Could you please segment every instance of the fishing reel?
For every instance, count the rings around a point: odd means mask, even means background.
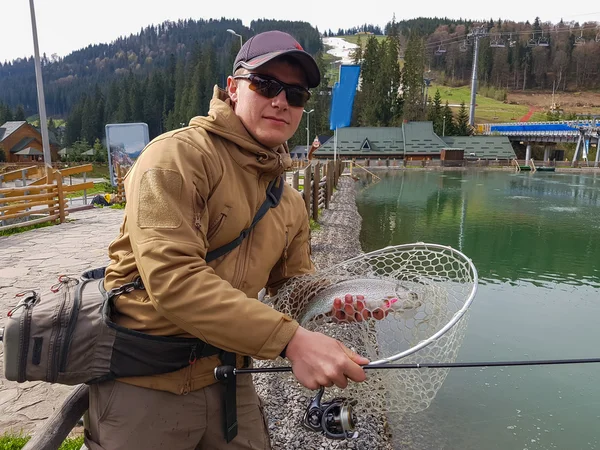
[[[324,387],[321,387],[319,391],[313,398],[307,408],[302,421],[302,425],[310,431],[319,432],[323,434],[330,439],[336,439],[355,438],[359,435],[355,430],[356,422],[356,418],[353,411],[353,407],[357,401],[347,402],[345,398],[335,398],[327,402],[321,403],[322,397],[324,393]]]

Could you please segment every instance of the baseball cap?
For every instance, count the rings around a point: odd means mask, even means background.
[[[284,32],[278,31],[268,31],[256,35],[247,40],[242,47],[236,57],[233,68],[233,72],[242,67],[249,70],[255,69],[276,58],[285,55],[296,60],[305,73],[308,83],[308,88],[313,88],[319,85],[321,77],[319,69],[315,61],[292,36]]]

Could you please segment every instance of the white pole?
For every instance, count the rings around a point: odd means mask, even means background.
[[[337,155],[337,126],[334,131],[334,161],[336,161]]]
[[[307,155],[310,147],[310,132],[309,123],[310,113],[308,113],[307,116],[307,129],[306,127],[307,133]]]
[[[30,7],[33,39],[35,68],[37,88],[38,104],[40,120],[40,129],[42,137],[43,152],[45,165],[50,168],[52,166],[46,115],[45,102],[41,64],[39,55],[39,51],[35,13],[34,6],[34,0],[30,0]]]

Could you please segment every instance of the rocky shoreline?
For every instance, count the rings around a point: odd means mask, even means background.
[[[297,383],[292,374],[274,375],[255,375],[254,380],[259,395],[262,399],[267,420],[273,450],[324,450],[328,449],[389,450],[393,449],[385,417],[372,415],[358,417],[357,439],[337,441],[327,439],[321,435],[304,429],[301,424],[303,414],[314,392],[306,390]],[[320,229],[312,233],[312,257],[317,269],[326,267],[344,261],[361,253],[359,237],[362,219],[358,213],[355,200],[355,181],[349,177],[342,177],[330,203],[330,208],[323,211],[319,221]],[[325,400],[330,399],[325,391]]]

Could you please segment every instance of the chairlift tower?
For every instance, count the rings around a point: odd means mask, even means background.
[[[480,27],[472,30],[468,35],[468,37],[473,39],[474,45],[473,68],[472,73],[471,94],[470,103],[469,120],[469,124],[472,128],[474,126],[475,106],[476,102],[477,82],[477,68],[478,64],[479,42],[480,39],[488,36],[487,29]]]

